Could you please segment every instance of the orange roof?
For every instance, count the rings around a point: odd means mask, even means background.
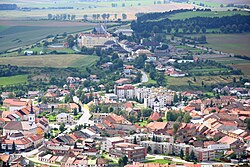
[[[0,160],[4,162],[7,162],[9,160],[10,156],[9,154],[0,154]]]
[[[155,112],[151,114],[149,118],[151,120],[156,121],[161,118],[159,113],[157,112]]]
[[[225,136],[218,141],[219,143],[230,144],[228,145],[232,144],[237,141],[237,139],[227,136]]]
[[[5,104],[7,104],[11,106],[24,106],[28,103],[24,101],[20,101],[19,99],[6,99],[2,102]]]
[[[150,122],[150,123],[146,125],[146,127],[152,130],[158,130],[165,129],[167,126],[167,122]]]

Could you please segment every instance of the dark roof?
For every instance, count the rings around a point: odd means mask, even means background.
[[[109,40],[105,42],[104,45],[110,45],[115,44],[115,41],[111,40]]]
[[[102,25],[98,25],[98,26],[94,28],[93,32],[99,34],[107,34],[107,32],[104,26]]]
[[[154,101],[155,102],[160,102],[157,97]]]
[[[20,132],[16,133],[13,133],[9,136],[12,137],[20,137],[25,136]]]
[[[33,106],[31,102],[30,113],[31,114],[35,114],[33,110]]]
[[[159,46],[161,44],[158,42],[144,42],[143,45],[146,46]]]

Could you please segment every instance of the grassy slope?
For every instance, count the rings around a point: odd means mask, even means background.
[[[250,43],[250,33],[246,33],[242,34],[208,34],[206,35],[208,44],[205,45],[205,46],[218,50],[231,53],[243,55],[250,56],[250,47],[249,49]]]
[[[28,45],[33,43],[44,38],[49,35],[52,34],[56,35],[57,34],[61,34],[64,32],[69,32],[67,33],[82,31],[92,28],[92,26],[85,26],[59,27],[51,27],[33,26],[13,26],[6,29],[0,29],[0,43],[1,43],[0,47],[0,51],[1,51],[12,48]]]
[[[13,85],[21,83],[23,83],[27,82],[27,79],[28,75],[15,75],[17,76],[4,77],[0,77],[0,85],[2,86],[9,85]]]
[[[86,66],[90,65],[95,62],[98,58],[97,56],[82,55],[76,54],[64,54],[62,55],[51,55],[33,56],[29,56],[9,57],[1,57],[0,60],[0,64],[8,64],[20,66],[33,67],[51,67],[60,68],[73,67]]]
[[[199,17],[197,16],[204,17],[216,17],[231,16],[237,14],[245,15],[249,15],[249,13],[248,12],[240,11],[221,11],[217,12],[213,11],[208,12],[210,11],[204,12],[199,11],[195,12],[192,11],[188,12],[184,12],[175,14],[171,16],[170,17],[171,20],[181,19],[185,19],[195,17]]]

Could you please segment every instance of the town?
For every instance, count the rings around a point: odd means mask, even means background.
[[[110,68],[116,69],[121,67],[120,76],[115,82],[114,87],[107,89],[102,83],[97,88],[85,82],[101,83],[98,76],[94,74],[84,78],[69,75],[62,86],[52,85],[44,91],[36,90],[26,92],[26,96],[18,97],[12,92],[2,92],[1,96],[2,102],[2,108],[0,121],[2,130],[1,139],[1,162],[3,166],[8,164],[25,166],[33,164],[42,164],[46,166],[108,166],[112,164],[120,166],[143,166],[143,163],[148,161],[153,163],[162,162],[169,166],[183,165],[188,166],[206,163],[215,165],[224,164],[249,164],[248,156],[250,149],[250,110],[249,106],[250,86],[249,81],[240,87],[230,87],[214,88],[214,97],[205,96],[203,91],[175,91],[165,88],[160,74],[156,82],[163,86],[155,87],[143,86],[144,83],[160,72],[173,77],[182,77],[188,74],[175,67],[174,64],[202,62],[205,61],[198,58],[178,59],[163,57],[164,54],[177,54],[181,51],[175,50],[175,46],[165,46],[158,42],[144,42],[138,44],[124,40],[118,40],[107,31],[105,26],[100,24],[90,33],[78,33],[77,45],[84,47],[87,52],[97,45],[101,52],[113,48],[112,61],[104,61],[99,67],[103,69]],[[129,37],[133,34],[133,29],[118,29],[115,33]],[[155,67],[154,74],[147,75],[139,66],[148,66]],[[33,54],[33,51],[26,50],[25,55]],[[152,53],[149,48],[160,48]]]
[[[50,11],[46,17],[39,16],[39,20],[34,19],[35,24],[44,24],[43,30],[37,29],[30,20],[19,23],[20,29],[26,29],[25,24],[31,24],[31,32],[46,34],[44,38],[32,37],[36,40],[21,46],[25,39],[23,35],[12,38],[13,47],[0,48],[0,167],[106,167],[217,167],[250,166],[250,96],[249,49],[245,41],[249,41],[250,23],[249,6],[217,4],[217,8],[225,11],[216,11],[206,3],[167,1],[153,1],[155,6],[176,5],[177,10],[159,11],[152,13],[143,13],[132,11],[133,15],[120,10],[116,13],[92,14],[86,14],[79,20],[79,14],[71,11],[89,11],[101,8],[99,1],[81,1],[81,3],[88,3],[96,5],[83,8],[65,5],[43,7],[21,6],[24,4],[0,4],[0,11],[20,12],[25,16],[25,12]],[[6,17],[2,24],[9,25],[0,29],[0,41],[6,38],[5,34],[15,29]],[[127,8],[129,2],[121,4],[112,0],[112,8]],[[54,14],[51,9],[70,11],[69,14]],[[56,24],[55,34],[45,24]],[[66,29],[71,26],[75,28],[70,32],[56,30]],[[224,43],[230,37],[230,50]],[[236,35],[239,39],[239,44],[233,40]],[[137,6],[145,5],[136,2]],[[109,2],[100,2],[104,5]],[[233,49],[236,44],[239,48]],[[186,8],[181,6],[187,4]]]

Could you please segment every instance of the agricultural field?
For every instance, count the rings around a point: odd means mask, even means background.
[[[0,86],[12,85],[28,82],[27,78],[29,76],[27,75],[15,75],[17,76],[2,77],[0,77]]]
[[[222,76],[195,76],[196,81],[194,81],[194,77],[186,77],[178,78],[167,76],[166,79],[167,87],[171,88],[172,89],[182,90],[193,89],[201,90],[202,86],[202,80],[204,84],[205,85],[209,86],[214,85],[228,83],[229,83],[233,82],[233,78],[239,79],[242,76],[238,75],[226,75]]]
[[[20,66],[29,67],[51,67],[58,68],[77,67],[85,67],[90,65],[94,63],[99,58],[96,56],[89,55],[71,54],[64,54],[60,55],[46,55],[32,56],[28,56],[8,57],[0,57],[0,64],[8,64]]]
[[[189,12],[185,12],[179,13],[172,15],[169,17],[171,20],[184,19],[195,17],[217,17],[230,16],[238,14],[243,15],[250,15],[250,13],[245,11],[191,11]]]
[[[127,19],[130,20],[135,19],[135,13],[161,12],[179,9],[193,9],[194,5],[193,4],[179,3],[173,3],[163,4],[163,0],[161,2],[161,4],[154,4],[154,1],[144,0],[128,0],[130,1],[123,0],[115,2],[90,2],[70,1],[62,0],[55,3],[50,1],[46,1],[43,3],[32,1],[32,5],[29,0],[18,1],[16,0],[12,0],[12,3],[16,3],[19,7],[34,7],[45,8],[58,6],[65,7],[73,7],[73,9],[67,9],[63,10],[55,9],[54,10],[48,9],[36,10],[26,11],[14,10],[7,13],[3,11],[0,11],[0,14],[4,20],[7,19],[33,18],[40,19],[46,19],[49,13],[54,14],[62,14],[66,13],[71,15],[74,14],[78,20],[82,19],[83,15],[87,14],[89,18],[94,14],[99,14],[108,13],[111,15],[110,20],[114,20],[114,14],[118,14],[118,18],[122,18],[122,14],[124,13],[127,15]],[[112,7],[112,4],[116,4],[118,7]],[[9,3],[9,1],[5,0],[2,3],[5,1]]]
[[[76,23],[68,22],[67,22],[45,21],[0,21],[1,26],[0,29],[0,52],[3,51],[10,49],[28,45],[32,44],[52,34],[52,35],[61,34],[65,32],[70,33],[85,31],[90,29],[94,27],[96,24],[85,23],[81,23],[75,22]]]
[[[238,34],[206,34],[206,36],[207,44],[202,44],[203,46],[224,52],[228,53],[232,53],[236,55],[250,56],[250,47],[249,49],[250,43],[250,33],[240,33]],[[201,35],[185,35],[191,37],[199,36]]]

